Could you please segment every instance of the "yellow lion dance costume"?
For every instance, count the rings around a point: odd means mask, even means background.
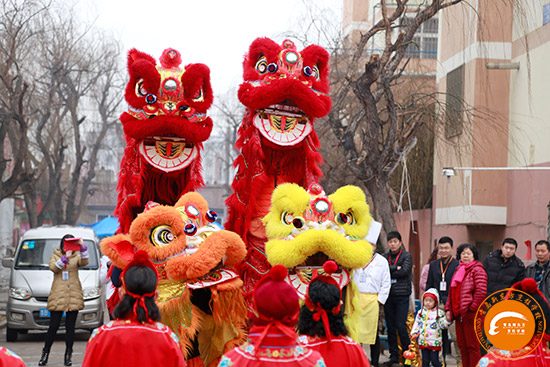
[[[350,276],[351,270],[365,266],[372,256],[373,252],[372,247],[366,239],[372,218],[363,191],[358,187],[349,185],[340,188],[328,197],[319,184],[312,184],[307,191],[296,184],[281,184],[273,192],[271,209],[263,220],[266,227],[268,241],[265,248],[268,261],[272,265],[280,264],[289,269],[288,282],[295,287],[299,295],[303,299],[310,280],[319,273],[323,273],[322,264],[331,258],[339,265],[339,270],[331,275],[342,288],[344,303],[342,310],[347,316],[345,320],[352,339],[357,333],[357,314],[355,310],[359,310],[359,292],[357,286]]]

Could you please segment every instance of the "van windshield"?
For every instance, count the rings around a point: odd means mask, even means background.
[[[55,249],[59,247],[60,239],[35,239],[33,240],[25,240],[22,244],[16,259],[14,269],[49,269],[49,260]],[[95,243],[90,240],[84,240],[84,243],[87,245],[89,254],[89,262],[87,266],[79,268],[82,269],[98,269],[98,261],[97,252],[95,249]]]

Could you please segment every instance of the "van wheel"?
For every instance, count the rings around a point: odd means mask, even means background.
[[[6,330],[6,338],[7,342],[15,342],[17,341],[18,333],[16,329],[13,329],[8,327]]]

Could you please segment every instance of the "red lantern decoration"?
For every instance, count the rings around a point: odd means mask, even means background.
[[[403,357],[405,358],[405,365],[412,365],[412,362],[415,358],[415,354],[412,350],[413,345],[409,345],[408,350],[403,353]]]

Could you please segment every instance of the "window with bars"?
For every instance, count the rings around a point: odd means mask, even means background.
[[[446,106],[445,133],[447,139],[461,134],[463,127],[463,105],[464,83],[464,65],[461,66],[453,70],[447,74],[446,95]]]
[[[418,29],[412,41],[407,47],[405,54],[405,57],[413,58],[436,59],[437,57],[438,29],[438,17],[433,17],[433,18],[426,20]],[[400,23],[402,28],[406,27],[414,21],[414,17],[405,16]]]

